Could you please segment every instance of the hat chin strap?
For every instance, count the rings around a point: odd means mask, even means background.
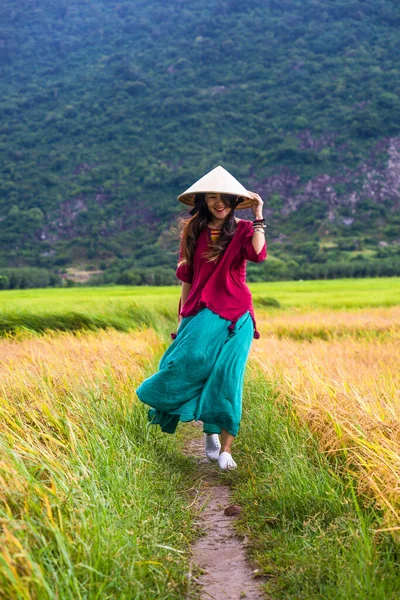
[[[244,198],[242,197],[240,197],[236,200],[235,209],[239,204],[244,202]]]

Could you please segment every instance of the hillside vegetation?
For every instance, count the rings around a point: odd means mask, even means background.
[[[203,0],[192,4],[184,0],[40,0],[3,0],[0,15],[0,267],[38,267],[60,271],[72,265],[103,271],[97,282],[172,284],[178,234],[170,228],[183,208],[175,197],[211,168],[221,163],[249,188],[263,195],[266,205],[270,259],[250,272],[252,280],[400,274],[400,139],[400,70],[396,55],[399,44],[400,6],[393,0]]]

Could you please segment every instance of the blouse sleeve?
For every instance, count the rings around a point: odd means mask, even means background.
[[[177,267],[176,272],[176,274],[177,278],[184,282],[188,283],[192,283],[193,279],[193,267],[185,263]],[[182,247],[180,250],[179,259],[180,263],[183,257],[182,251]]]
[[[242,246],[242,253],[244,258],[249,261],[257,263],[262,261],[266,259],[267,255],[267,245],[265,240],[264,244],[259,254],[257,254],[252,243],[253,233],[254,233],[253,226],[250,221],[248,227],[243,237]]]

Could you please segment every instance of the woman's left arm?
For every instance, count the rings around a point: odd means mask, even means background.
[[[257,254],[259,254],[263,248],[265,243],[265,237],[264,228],[257,227],[253,234],[252,240],[252,244]],[[255,220],[263,219],[263,201],[259,195],[255,193],[251,192],[252,198],[252,208]]]

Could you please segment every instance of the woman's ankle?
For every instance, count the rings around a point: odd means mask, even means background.
[[[226,453],[232,454],[232,447],[235,437],[227,431],[223,429],[221,429],[221,453],[224,452],[228,452]]]

